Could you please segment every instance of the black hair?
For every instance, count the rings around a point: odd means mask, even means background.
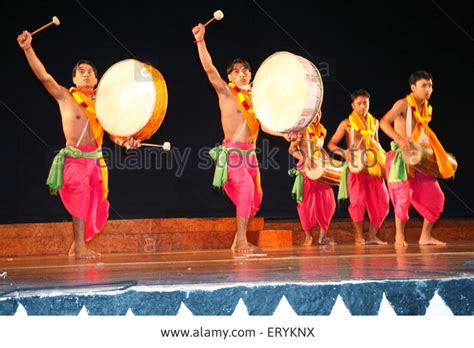
[[[250,71],[251,71],[250,64],[245,60],[241,58],[236,58],[228,65],[227,70],[227,74],[229,74],[231,73],[233,69],[235,64],[241,64],[247,69]]]
[[[367,91],[363,89],[358,89],[351,94],[351,97],[352,103],[356,98],[361,97],[367,97],[365,98],[370,99],[370,93]]]
[[[431,80],[433,79],[431,74],[425,71],[420,70],[411,74],[408,81],[409,81],[409,85],[415,85],[417,81],[422,79]]]
[[[72,77],[73,79],[76,75],[77,70],[80,65],[82,64],[86,64],[92,67],[93,70],[96,78],[98,78],[97,67],[96,69],[95,65],[89,60],[82,59],[77,62],[72,71]]]

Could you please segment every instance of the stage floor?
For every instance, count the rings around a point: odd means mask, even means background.
[[[351,281],[386,280],[431,279],[458,277],[474,277],[474,242],[455,242],[444,247],[438,246],[420,246],[413,244],[406,248],[399,248],[392,245],[380,246],[364,246],[346,245],[263,249],[267,256],[240,258],[235,258],[230,250],[209,250],[178,252],[165,252],[153,254],[106,254],[95,260],[78,260],[64,256],[0,258],[0,272],[7,272],[9,278],[20,288],[59,285],[76,285],[101,282],[136,281],[138,285],[172,286],[181,285],[220,285],[246,283],[321,283]]]
[[[332,246],[298,247],[279,249],[265,249],[266,257],[235,258],[230,250],[207,250],[188,252],[165,252],[153,254],[107,254],[96,260],[81,261],[64,256],[0,258],[0,273],[6,272],[6,277],[0,280],[0,299],[14,299],[39,298],[58,295],[67,296],[85,294],[90,297],[92,291],[103,293],[111,290],[167,293],[180,292],[178,303],[189,300],[189,292],[211,292],[217,289],[233,289],[232,294],[237,300],[249,295],[249,289],[268,289],[259,296],[264,300],[276,295],[278,303],[284,293],[288,297],[301,290],[293,287],[309,286],[318,287],[319,295],[334,299],[328,305],[332,307],[337,296],[343,294],[345,284],[351,286],[351,295],[356,285],[366,284],[358,290],[371,295],[365,299],[371,302],[370,296],[375,296],[380,306],[382,292],[398,301],[414,292],[427,291],[425,302],[430,300],[436,290],[452,295],[454,290],[459,298],[468,299],[458,304],[465,311],[460,314],[472,314],[474,302],[474,242],[451,242],[446,246],[420,246],[413,244],[406,249],[392,246],[357,246],[348,244]],[[420,314],[412,309],[404,308],[397,314]],[[317,309],[308,312],[300,308],[303,314],[325,314]],[[255,310],[257,314],[270,314],[271,308],[263,311]],[[233,301],[226,313],[231,313],[237,302]],[[221,303],[230,293],[221,293]],[[178,307],[165,314],[176,313]],[[211,310],[202,314],[216,314]],[[304,299],[303,295],[298,293],[296,297]],[[195,300],[199,302],[199,295]]]

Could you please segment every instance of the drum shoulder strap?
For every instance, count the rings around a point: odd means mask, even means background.
[[[243,125],[241,129],[235,137],[234,136],[233,143],[235,144],[243,132],[244,130],[247,125],[247,120],[245,120]]]
[[[76,147],[78,147],[83,139],[89,124],[89,119],[87,119],[87,121],[85,125],[81,135],[79,139],[76,144]]]
[[[407,103],[406,122],[406,134],[408,138],[411,138],[412,134],[412,112],[411,107],[409,103]]]
[[[355,141],[355,131],[353,127],[350,127],[350,141],[349,148],[353,147],[357,149],[359,149],[360,146],[363,140],[363,138],[362,136],[357,144],[358,145],[354,145]]]

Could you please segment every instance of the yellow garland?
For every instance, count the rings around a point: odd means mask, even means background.
[[[307,126],[306,130],[308,135],[309,135],[309,140],[313,143],[311,144],[316,144],[320,138],[321,139],[324,140],[328,131],[326,129],[319,121],[317,125],[313,123]],[[318,151],[317,149],[315,154],[318,158],[321,154],[319,150]],[[311,146],[312,150],[313,149],[315,147]]]
[[[438,166],[441,176],[446,179],[454,176],[454,170],[451,163],[448,158],[446,152],[435,134],[431,129],[428,124],[431,120],[432,116],[432,108],[428,105],[428,101],[424,99],[421,115],[418,109],[414,96],[411,94],[406,97],[408,103],[412,109],[412,113],[416,119],[416,124],[412,131],[411,138],[415,141],[419,142],[421,137],[421,131],[424,130],[424,132],[428,138],[429,143],[435,154]]]
[[[310,140],[318,141],[320,139],[324,140],[327,133],[327,131],[325,127],[320,123],[319,123],[315,126],[312,122],[307,128],[307,129],[310,134],[314,134],[314,136],[312,136]]]
[[[356,131],[360,133],[363,138],[366,150],[374,151],[376,158],[377,164],[373,165],[368,168],[369,175],[380,177],[384,176],[383,175],[383,171],[385,166],[386,155],[381,147],[374,139],[374,135],[376,131],[376,121],[374,117],[368,112],[366,117],[367,123],[365,126],[359,115],[354,111],[353,111],[349,117],[349,122],[351,127]],[[368,163],[373,163],[372,152],[366,152],[367,160]]]
[[[95,114],[96,113],[95,108],[95,103],[85,94],[81,92],[74,87],[71,87],[69,90],[76,102],[80,105],[84,107],[87,111]]]

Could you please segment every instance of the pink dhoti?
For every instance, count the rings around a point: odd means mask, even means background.
[[[63,174],[63,185],[59,192],[62,201],[69,214],[84,221],[85,223],[84,240],[89,241],[103,229],[108,218],[109,204],[108,200],[104,198],[101,174],[98,159],[75,158],[66,156],[64,163]],[[87,146],[78,146],[77,148],[84,152],[91,152],[97,150],[96,146],[89,145]]]
[[[305,232],[310,232],[317,224],[322,229],[327,231],[336,208],[336,204],[333,190],[331,186],[314,180],[309,179],[303,174],[304,177],[302,202],[297,205],[298,213],[302,227]]]
[[[228,180],[223,186],[226,193],[236,207],[237,216],[248,218],[254,216],[259,209],[263,197],[263,193],[257,179],[259,172],[258,163],[255,152],[247,155],[242,154],[234,150],[250,151],[255,148],[253,144],[228,141],[224,139],[223,144],[228,150],[227,171]]]
[[[415,175],[407,180],[394,183],[388,183],[389,192],[396,215],[403,223],[409,220],[409,210],[411,205],[426,219],[430,222],[435,223],[438,219],[440,214],[443,210],[444,204],[444,195],[437,180],[434,176],[428,176],[415,170]],[[393,150],[387,153],[386,164],[387,179],[390,172],[391,165],[396,152]]]
[[[378,177],[367,175],[361,173],[357,174],[350,172],[348,178],[348,188],[350,204],[349,209],[350,218],[355,222],[360,222],[364,221],[365,215],[365,211],[367,210],[370,223],[376,228],[379,229],[389,212],[389,195],[383,179]]]

